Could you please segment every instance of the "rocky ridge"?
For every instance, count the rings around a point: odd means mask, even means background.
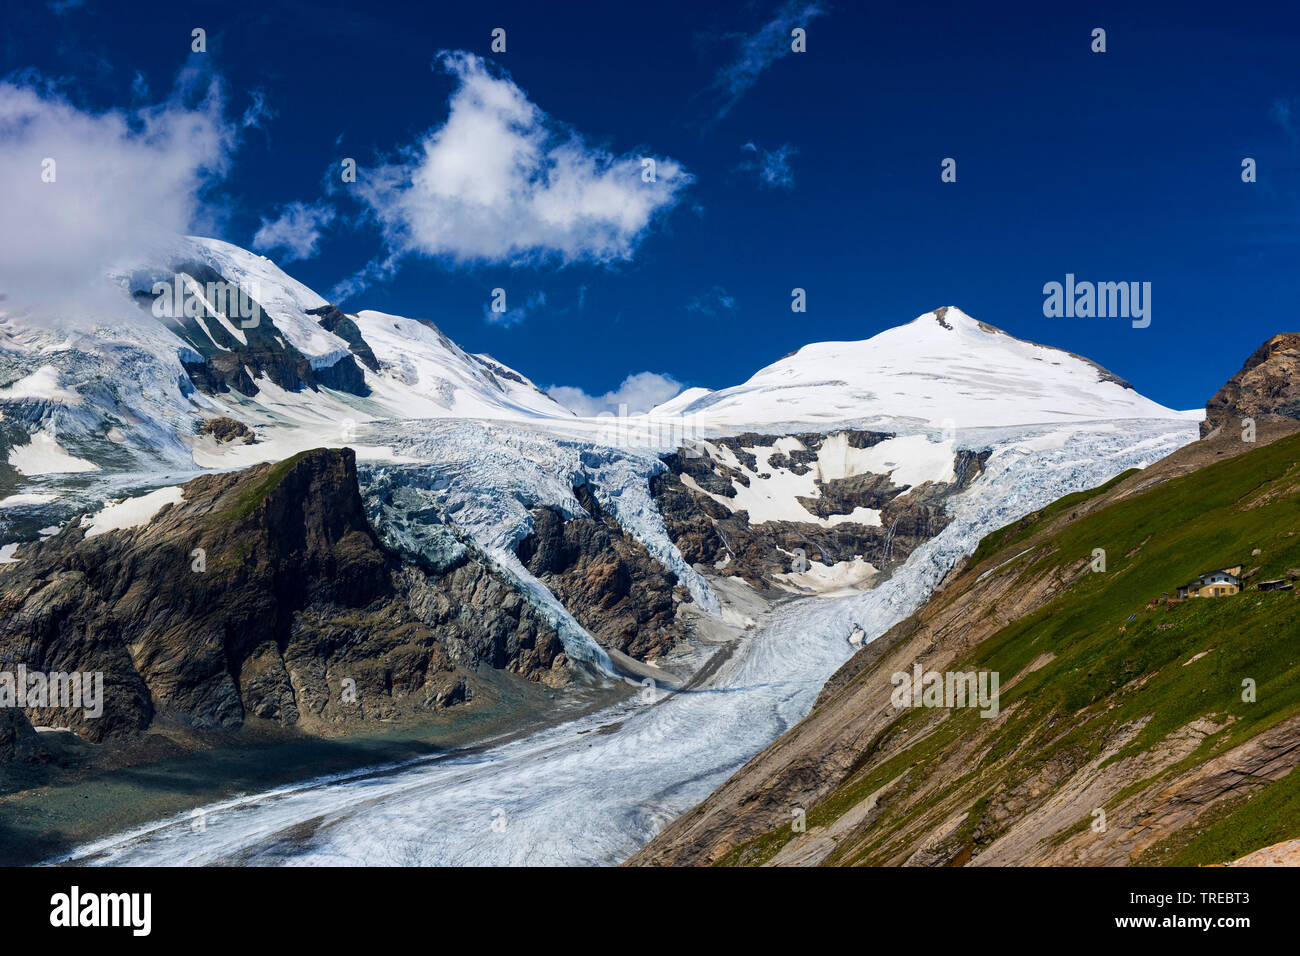
[[[966,489],[981,473],[990,451],[951,449],[951,481],[896,482],[889,470],[823,475],[818,455],[834,441],[841,441],[850,449],[865,450],[896,438],[891,432],[847,431],[774,436],[749,433],[698,443],[663,458],[669,470],[652,478],[651,491],[675,544],[687,560],[723,577],[739,577],[760,590],[795,592],[817,590],[815,566],[845,569],[856,586],[870,586],[882,580],[920,544],[936,536],[949,522],[946,499]],[[808,478],[807,493],[786,495],[795,517],[755,520],[738,501],[738,490],[781,473]]]

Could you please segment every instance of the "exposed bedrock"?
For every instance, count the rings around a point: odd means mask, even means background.
[[[1243,419],[1265,422],[1300,420],[1300,333],[1282,333],[1272,337],[1249,357],[1240,371],[1225,383],[1206,404],[1206,417],[1199,428],[1202,439],[1221,428],[1238,429],[1243,427]]]
[[[677,603],[690,597],[685,588],[678,588],[676,575],[666,569],[604,512],[585,486],[573,489],[589,516],[567,519],[558,509],[547,507],[532,510],[534,531],[519,543],[517,554],[528,570],[549,588],[584,628],[604,645],[642,660],[652,660],[671,648],[684,634],[676,619]]]
[[[711,573],[740,577],[756,588],[804,589],[813,585],[797,576],[818,565],[826,567],[864,562],[884,576],[904,561],[917,546],[938,534],[949,522],[947,499],[969,486],[979,476],[990,452],[954,449],[950,480],[923,481],[917,485],[897,484],[891,471],[854,471],[841,475],[819,460],[827,440],[841,436],[848,449],[868,449],[896,436],[880,432],[850,431],[825,435],[807,434],[784,436],[748,434],[706,443],[707,453],[678,452],[663,457],[668,470],[652,479],[652,493],[673,540],[688,562],[709,566]],[[765,517],[757,521],[741,504],[737,489],[750,489],[781,474],[803,477],[807,492],[785,491],[786,513],[807,515],[807,520]]]
[[[74,521],[55,537],[24,546],[0,578],[0,669],[103,674],[103,714],[92,718],[80,707],[27,707],[31,723],[68,728],[93,741],[133,735],[163,716],[199,728],[235,728],[251,715],[319,733],[342,732],[355,723],[408,717],[463,701],[472,693],[472,670],[482,663],[555,686],[569,680],[568,661],[556,632],[515,589],[468,550],[435,573],[405,563],[381,543],[365,518],[352,450],[317,450],[240,472],[204,475],[182,486],[184,499],[164,506],[148,523],[87,537],[87,528]]]

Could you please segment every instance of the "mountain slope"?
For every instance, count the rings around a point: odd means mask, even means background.
[[[634,857],[633,863],[1058,864],[1202,863],[1228,860],[1296,835],[1295,806],[1300,758],[1300,602],[1295,591],[1261,592],[1250,586],[1261,580],[1300,577],[1300,437],[1292,424],[1274,429],[1254,446],[1231,439],[1188,446],[1159,463],[988,536],[972,561],[944,584],[927,605],[857,654],[829,681],[810,715]],[[1001,690],[998,716],[984,719],[976,708],[894,706],[895,673],[911,674],[918,663],[927,671],[999,673]],[[1248,589],[1237,597],[1165,603],[1160,596],[1204,570],[1244,563]],[[792,830],[792,811],[807,812],[807,832]],[[1093,572],[1094,548],[1105,549],[1106,571]],[[1245,680],[1254,681],[1256,698],[1242,700]]]
[[[660,430],[654,420],[577,419],[515,371],[458,347],[428,323],[368,311],[346,314],[249,252],[197,240],[127,280],[107,311],[91,334],[66,335],[9,322],[14,346],[0,357],[11,462],[94,469],[46,474],[14,467],[0,478],[0,592],[25,622],[6,641],[12,655],[48,667],[106,663],[115,683],[115,722],[92,729],[54,713],[29,718],[139,746],[181,722],[205,740],[257,719],[316,733],[354,733],[366,719],[426,720],[429,710],[455,704],[438,721],[469,721],[494,690],[522,726],[630,683],[687,689],[641,715],[638,700],[626,700],[562,760],[522,763],[533,820],[512,817],[512,840],[485,854],[476,833],[433,841],[455,859],[526,859],[539,832],[558,859],[622,860],[658,824],[691,805],[811,707],[818,688],[851,651],[845,637],[858,626],[874,637],[917,608],[985,533],[1057,498],[1151,463],[1193,438],[1195,424],[1115,383],[1088,409],[1055,419],[1103,374],[1089,363],[1000,335],[949,309],[939,310],[886,336],[896,359],[920,362],[953,347],[943,375],[888,370],[896,390],[865,408],[877,369],[841,361],[838,378],[733,395],[727,418]],[[205,287],[201,306],[158,318],[148,304],[155,282],[180,277],[185,286],[235,281],[262,311],[255,326],[232,321]],[[354,449],[357,465],[323,497],[302,481],[263,497],[261,489],[310,462],[332,462],[338,445]],[[915,411],[941,388],[987,417],[936,421]],[[552,806],[574,807],[568,827],[617,824],[593,847],[556,830]],[[346,516],[343,538],[304,537],[293,517]],[[31,728],[6,726],[0,748],[9,757],[31,756]],[[360,716],[331,697],[352,673],[369,706]],[[197,543],[215,569],[194,589],[183,566]],[[492,782],[477,771],[456,787],[457,799],[474,803]],[[275,522],[255,520],[260,497],[276,498]],[[344,572],[338,601],[329,596],[330,567]],[[815,421],[793,429],[779,421],[792,410]],[[287,554],[273,545],[281,538],[312,545]],[[422,831],[433,818],[422,810],[404,819]],[[679,399],[686,408],[711,398],[695,392]],[[216,513],[236,515],[214,531],[208,519]],[[572,674],[571,693],[548,693]],[[1042,376],[1053,360],[1067,372]]]
[[[221,277],[250,292],[285,343],[305,355],[316,370],[353,362],[365,369],[363,396],[373,388],[378,408],[366,408],[371,414],[394,418],[566,416],[567,411],[519,373],[487,357],[468,354],[429,322],[368,311],[345,315],[317,293],[285,273],[266,258],[214,239],[190,239],[175,255],[181,258],[188,252],[200,257]]]
[[[1052,423],[1053,408],[1078,402],[1070,389],[1101,374],[1088,363],[999,334],[951,309],[941,309],[864,345],[890,343],[895,361],[917,360],[958,343],[944,376],[896,380],[958,390],[966,403],[996,409],[1015,382],[1042,376],[1040,364],[1060,360],[1068,373],[1017,397],[1019,415],[967,420],[937,436],[915,412],[916,388],[876,404],[882,428],[862,431],[825,419],[812,428],[703,437],[670,430],[647,441],[566,412],[526,378],[485,355],[470,355],[429,323],[367,310],[346,314],[260,256],[214,240],[189,239],[159,254],[159,264],[119,278],[89,334],[27,328],[14,316],[0,365],[9,472],[0,476],[0,570],[9,582],[34,582],[58,563],[107,563],[107,582],[77,614],[133,635],[150,626],[139,603],[117,604],[114,595],[144,588],[155,564],[181,547],[179,488],[201,468],[245,482],[269,461],[292,462],[307,448],[352,447],[364,517],[400,580],[441,570],[449,553],[470,545],[481,559],[482,592],[528,616],[501,648],[496,629],[481,659],[529,677],[546,677],[560,658],[597,677],[647,675],[668,685],[691,681],[723,642],[730,654],[770,603],[808,594],[854,598],[891,583],[878,610],[882,628],[916,606],[980,533],[1058,493],[1104,480],[1126,466],[1146,464],[1190,438],[1191,424],[1120,386],[1094,409],[1103,421]],[[205,675],[200,700],[174,696],[171,676],[130,702],[126,732],[149,726],[150,706],[175,708],[187,720],[222,727],[263,703],[231,696],[249,650],[241,644],[222,651],[230,666]],[[189,647],[164,639],[166,657],[181,673],[210,665],[215,638]],[[109,542],[155,535],[171,547],[123,566]],[[859,398],[838,381],[806,384],[799,400],[811,408]],[[739,418],[764,419],[771,388],[735,395],[728,408]],[[222,312],[222,282],[256,306],[255,320]],[[865,388],[872,384],[869,364],[842,370]],[[158,285],[174,290],[172,308],[156,314]],[[260,565],[245,556],[230,573],[258,576]],[[427,669],[424,642],[403,666]],[[395,583],[385,599],[395,609],[406,593]],[[86,648],[59,645],[73,663]],[[154,522],[119,528],[126,515]],[[275,645],[282,659],[289,644],[277,632]],[[78,538],[82,526],[110,532]]]
[[[186,238],[156,253],[157,261],[106,282],[98,310],[60,324],[0,311],[0,495],[4,499],[27,479],[99,469],[112,473],[203,467],[235,467],[282,458],[310,447],[355,441],[357,428],[368,422],[422,418],[571,419],[573,415],[517,372],[487,357],[467,353],[429,323],[371,312],[347,315],[263,257],[218,240]],[[231,417],[257,432],[258,442],[233,446],[203,441],[196,435],[202,423],[215,417]],[[240,296],[250,315],[235,314],[230,307]]]
[[[652,411],[649,416],[685,415],[708,427],[837,422],[892,418],[922,427],[958,429],[1092,420],[1174,418],[1185,416],[1142,397],[1128,384],[1094,363],[1073,354],[1017,339],[952,307],[943,307],[863,341],[812,343],[758,372],[744,384],[703,395],[683,404],[678,398]]]

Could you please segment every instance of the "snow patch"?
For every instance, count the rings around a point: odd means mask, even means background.
[[[100,470],[99,466],[89,461],[75,457],[62,448],[54,436],[45,430],[32,434],[30,444],[12,447],[7,462],[20,473],[30,476],[65,473],[76,473]]]
[[[90,538],[109,531],[123,530],[148,524],[163,507],[169,504],[179,504],[184,498],[181,486],[169,486],[152,491],[144,495],[127,499],[114,503],[95,514],[83,517],[81,525],[85,530],[85,537]]]
[[[53,365],[44,365],[39,369],[4,388],[0,388],[0,401],[29,400],[43,400],[75,405],[83,400],[78,393],[59,385],[59,372]]]
[[[829,566],[819,563],[812,563],[806,571],[772,575],[787,590],[798,592],[812,592],[826,597],[839,596],[867,589],[873,578],[879,573],[878,569],[857,554],[852,560],[839,562]]]
[[[0,509],[43,504],[57,499],[59,495],[51,493],[18,493],[0,500]]]

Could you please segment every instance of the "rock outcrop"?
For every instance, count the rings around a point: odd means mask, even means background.
[[[676,591],[677,581],[639,542],[622,531],[618,523],[604,513],[586,486],[573,489],[590,516],[568,519],[554,507],[533,509],[534,532],[521,542],[516,552],[528,570],[550,589],[588,632],[604,645],[641,660],[652,660],[667,651],[685,635],[676,620],[677,604],[684,594]]]
[[[379,371],[380,365],[370,346],[365,341],[360,330],[352,319],[332,303],[316,309],[306,309],[307,314],[316,316],[322,327],[346,341],[352,353],[361,364],[373,371]]]
[[[37,752],[36,734],[30,722],[23,711],[12,707],[0,707],[0,764],[14,760],[27,759]]]
[[[1284,420],[1300,420],[1300,333],[1282,333],[1272,337],[1251,355],[1243,366],[1206,404],[1206,418],[1201,424],[1201,437],[1205,438],[1220,429],[1240,427],[1242,419],[1249,418],[1259,422],[1270,422]]]
[[[41,672],[103,673],[103,714],[94,718],[73,707],[27,708],[33,723],[69,728],[93,742],[131,736],[161,717],[199,728],[236,728],[250,715],[317,733],[335,733],[361,722],[401,719],[464,701],[472,692],[472,670],[481,663],[553,685],[566,683],[570,670],[558,635],[524,598],[469,550],[435,573],[410,565],[381,543],[365,517],[351,449],[308,451],[288,460],[235,473],[202,475],[181,487],[182,499],[163,506],[148,523],[92,535],[75,521],[54,537],[24,546],[0,577],[0,660]]]
[[[652,478],[651,491],[673,541],[690,564],[704,565],[710,574],[740,577],[755,588],[797,590],[798,575],[817,564],[828,567],[860,560],[885,577],[918,546],[941,532],[948,522],[946,499],[968,487],[981,473],[989,451],[955,450],[952,481],[897,486],[889,473],[860,473],[823,478],[818,467],[819,453],[831,435],[810,433],[787,436],[745,434],[711,441],[714,451],[682,450],[663,458],[668,470]],[[737,503],[737,486],[747,487],[756,479],[769,477],[778,470],[808,479],[812,494],[791,496],[792,511],[807,514],[807,520],[766,519],[758,521]],[[867,449],[896,436],[886,433],[854,430],[840,433],[849,449]],[[751,449],[779,447],[785,448],[759,462]]]
[[[233,442],[237,440],[243,443],[253,443],[256,439],[255,433],[247,425],[232,418],[223,416],[205,420],[199,426],[198,433],[202,436],[212,436],[217,443],[224,443]]]
[[[340,334],[355,331],[356,346],[348,339],[351,350],[328,364],[308,358],[279,334],[260,303],[251,297],[251,290],[242,290],[253,314],[247,317],[218,315],[224,306],[204,299],[201,290],[231,288],[227,280],[210,266],[195,262],[174,263],[171,274],[161,273],[157,280],[170,289],[180,288],[181,298],[160,309],[159,319],[190,347],[181,357],[181,363],[192,384],[202,391],[213,395],[232,391],[251,397],[261,392],[257,380],[264,378],[286,391],[314,390],[323,386],[362,396],[371,394],[356,356],[375,360],[353,324],[339,313]],[[143,289],[134,294],[140,307],[152,310],[159,304],[151,291]],[[328,322],[334,315],[329,311],[324,317]]]

